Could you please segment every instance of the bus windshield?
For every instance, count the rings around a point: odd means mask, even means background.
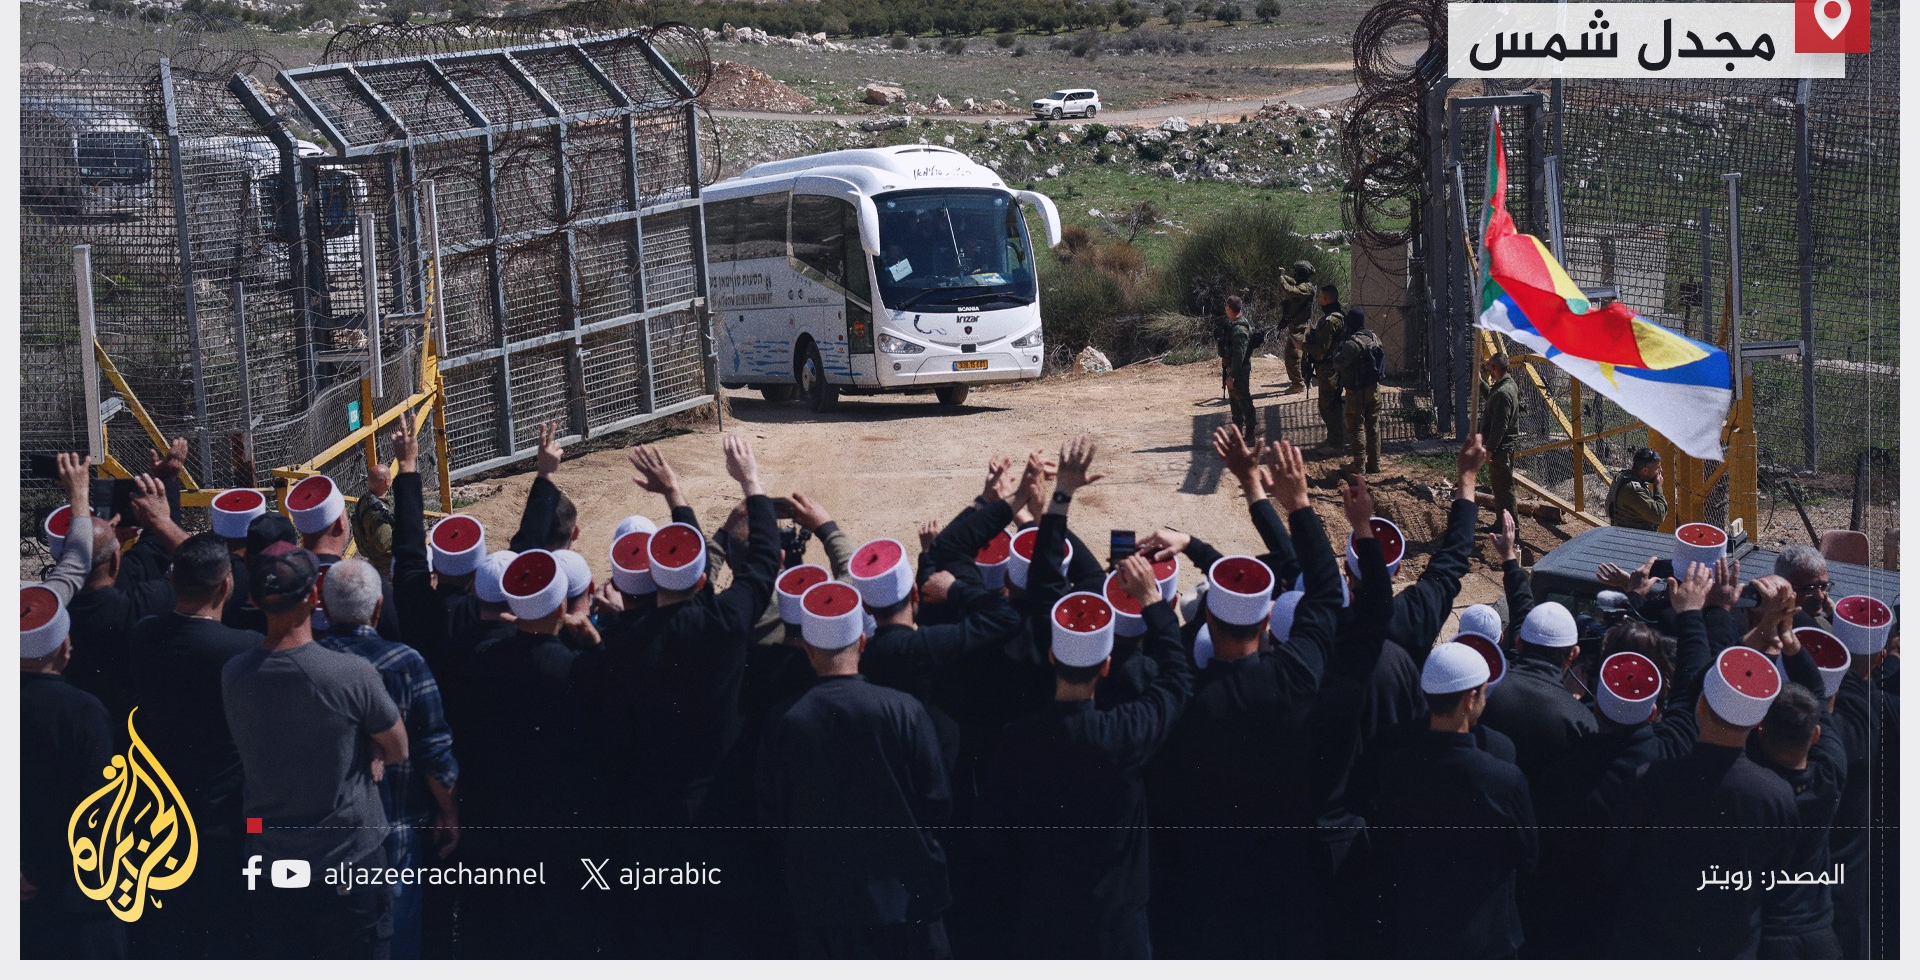
[[[131,133],[87,133],[79,136],[76,141],[76,155],[80,176],[87,179],[110,182],[143,182],[151,177],[151,165],[149,147],[140,135]]]
[[[880,215],[881,256],[876,262],[882,300],[889,309],[907,311],[941,311],[959,308],[1002,309],[1034,303],[1036,294],[1031,247],[1020,207],[1003,191],[974,189],[899,192],[874,198]]]

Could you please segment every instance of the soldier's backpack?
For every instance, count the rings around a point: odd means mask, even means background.
[[[1351,338],[1360,345],[1366,356],[1357,367],[1359,386],[1363,387],[1378,384],[1385,378],[1384,349],[1372,331],[1361,330]]]

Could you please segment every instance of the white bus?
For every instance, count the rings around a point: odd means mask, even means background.
[[[974,385],[1038,378],[1045,362],[1033,249],[1021,205],[1033,205],[1042,217],[1048,245],[1058,244],[1061,225],[1053,202],[1036,192],[1010,190],[998,176],[954,150],[924,144],[822,154],[760,165],[702,191],[720,383],[729,388],[751,387],[773,402],[803,397],[814,411],[830,411],[841,394],[934,391],[943,405],[960,405]]]

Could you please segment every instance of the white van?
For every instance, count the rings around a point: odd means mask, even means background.
[[[974,385],[1038,378],[1045,363],[1033,247],[1021,207],[1030,204],[1041,216],[1049,246],[1060,242],[1060,222],[1055,205],[1041,193],[1010,190],[998,176],[955,150],[923,144],[827,153],[765,164],[703,190],[707,252],[720,382],[730,388],[748,387],[775,401],[804,398],[815,411],[829,411],[841,394],[933,391],[944,405],[961,405]]]
[[[157,138],[129,114],[113,106],[76,99],[25,97],[21,102],[22,202],[51,215],[81,219],[99,216],[131,217],[153,205],[155,174],[162,158]]]
[[[295,195],[285,186],[280,151],[266,136],[217,136],[184,139],[180,147],[190,207],[231,208],[248,237],[283,243],[306,237],[308,229],[294,209]],[[328,268],[342,274],[361,263],[358,213],[368,191],[365,179],[345,167],[308,162],[324,154],[316,144],[298,139],[294,146],[302,167],[314,167],[317,197],[314,201]],[[239,273],[285,279],[288,251],[284,244],[262,250],[234,250],[232,241],[196,241],[194,250],[207,261],[225,261],[230,256],[240,264]],[[222,222],[203,222],[209,235],[226,235],[231,227]]]

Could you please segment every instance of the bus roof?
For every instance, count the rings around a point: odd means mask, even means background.
[[[1006,185],[999,176],[957,150],[938,146],[914,144],[868,149],[845,150],[759,164],[737,176],[702,190],[704,198],[729,198],[788,187],[796,177],[810,174],[843,178],[868,196],[895,190],[962,187],[1006,190]]]

